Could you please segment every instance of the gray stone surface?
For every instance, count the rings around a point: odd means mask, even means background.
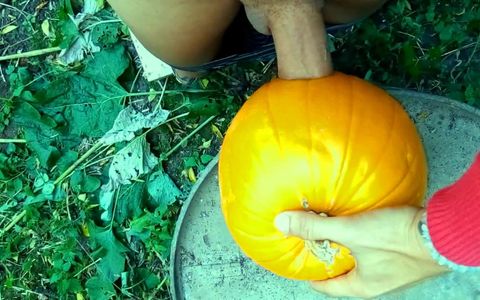
[[[233,241],[224,222],[220,207],[216,160],[205,171],[202,179],[198,182],[184,206],[176,230],[172,247],[171,273],[172,277],[171,291],[175,299],[301,299],[332,299],[310,290],[305,282],[288,280],[277,276],[261,268],[245,257]],[[429,166],[428,198],[437,190],[455,181],[469,166],[480,147],[480,112],[472,108],[444,98],[400,90],[390,90],[390,93],[402,102],[419,129],[426,149]],[[466,299],[480,300],[480,272],[475,273],[453,273],[421,283],[412,287],[377,299],[427,299],[431,300]]]

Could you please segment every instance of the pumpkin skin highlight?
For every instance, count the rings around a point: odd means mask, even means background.
[[[309,210],[333,216],[349,215],[377,208],[404,205],[420,206],[426,191],[427,171],[425,153],[419,136],[413,123],[400,104],[383,90],[361,79],[336,72],[330,76],[317,79],[299,80],[288,80],[276,79],[264,85],[251,96],[237,114],[228,129],[221,149],[219,161],[219,179],[222,211],[231,235],[244,253],[258,264],[276,274],[290,279],[307,280],[324,280],[344,274],[355,268],[355,260],[347,248],[332,242],[330,247],[337,251],[332,262],[321,261],[310,250],[306,241],[296,237],[286,237],[274,227],[274,217],[282,211],[305,210],[305,201]]]

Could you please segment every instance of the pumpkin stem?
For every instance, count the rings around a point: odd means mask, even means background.
[[[316,213],[314,210],[310,209],[310,205],[307,198],[305,197],[303,197],[300,201],[301,205],[306,212],[308,212],[316,214],[321,217],[326,217],[330,216],[328,214],[324,212]]]
[[[335,257],[339,251],[339,249],[332,248],[329,240],[316,241],[310,240],[305,240],[305,247],[311,251],[315,257],[324,263],[328,266],[332,265],[335,259]],[[304,197],[301,202],[304,209],[308,210],[309,208],[308,200]],[[325,213],[322,212],[317,215],[323,217],[327,217],[329,216]],[[310,211],[311,213],[315,213],[314,211]]]
[[[335,258],[339,251],[339,249],[336,249],[332,247],[331,248],[331,244],[329,240],[318,241],[306,240],[305,243],[306,248],[310,250],[315,257],[324,263],[328,266],[332,265],[334,262]]]
[[[306,199],[305,197],[301,199],[301,204],[304,209],[308,211],[310,210],[309,201],[308,203],[307,197]]]
[[[282,1],[281,4],[274,6],[266,12],[269,27],[274,39],[278,62],[278,73],[280,78],[287,79],[302,79],[317,78],[327,76],[333,74],[333,68],[330,54],[328,50],[327,41],[327,34],[325,28],[324,19],[322,13],[322,5],[318,5],[318,1]]]

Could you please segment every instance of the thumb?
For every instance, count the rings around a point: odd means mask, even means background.
[[[339,217],[325,217],[307,212],[295,211],[281,213],[275,218],[274,223],[276,228],[286,235],[299,237],[305,240],[331,240],[343,244],[348,244],[352,236],[351,230],[355,230],[349,226],[347,218]]]

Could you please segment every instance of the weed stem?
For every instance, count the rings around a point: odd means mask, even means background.
[[[13,54],[4,56],[0,56],[0,61],[12,60],[16,59],[33,57],[42,55],[54,52],[57,52],[63,50],[59,47],[50,47],[52,48],[48,48],[30,51],[22,53]]]
[[[2,237],[4,233],[5,233],[8,231],[25,216],[26,212],[26,210],[21,211],[23,212],[18,213],[6,227],[1,231],[0,232],[0,237]]]
[[[205,126],[217,116],[211,116],[200,125],[194,130],[184,138],[177,144],[168,152],[164,155],[160,157],[165,160],[166,159],[180,147],[189,139]]]
[[[93,148],[91,148],[78,159],[54,181],[54,185],[56,185],[61,182],[72,172],[85,160],[99,148],[104,144],[102,142],[98,142],[91,147]]]
[[[0,139],[0,144],[9,143],[26,143],[26,140],[24,139]]]

